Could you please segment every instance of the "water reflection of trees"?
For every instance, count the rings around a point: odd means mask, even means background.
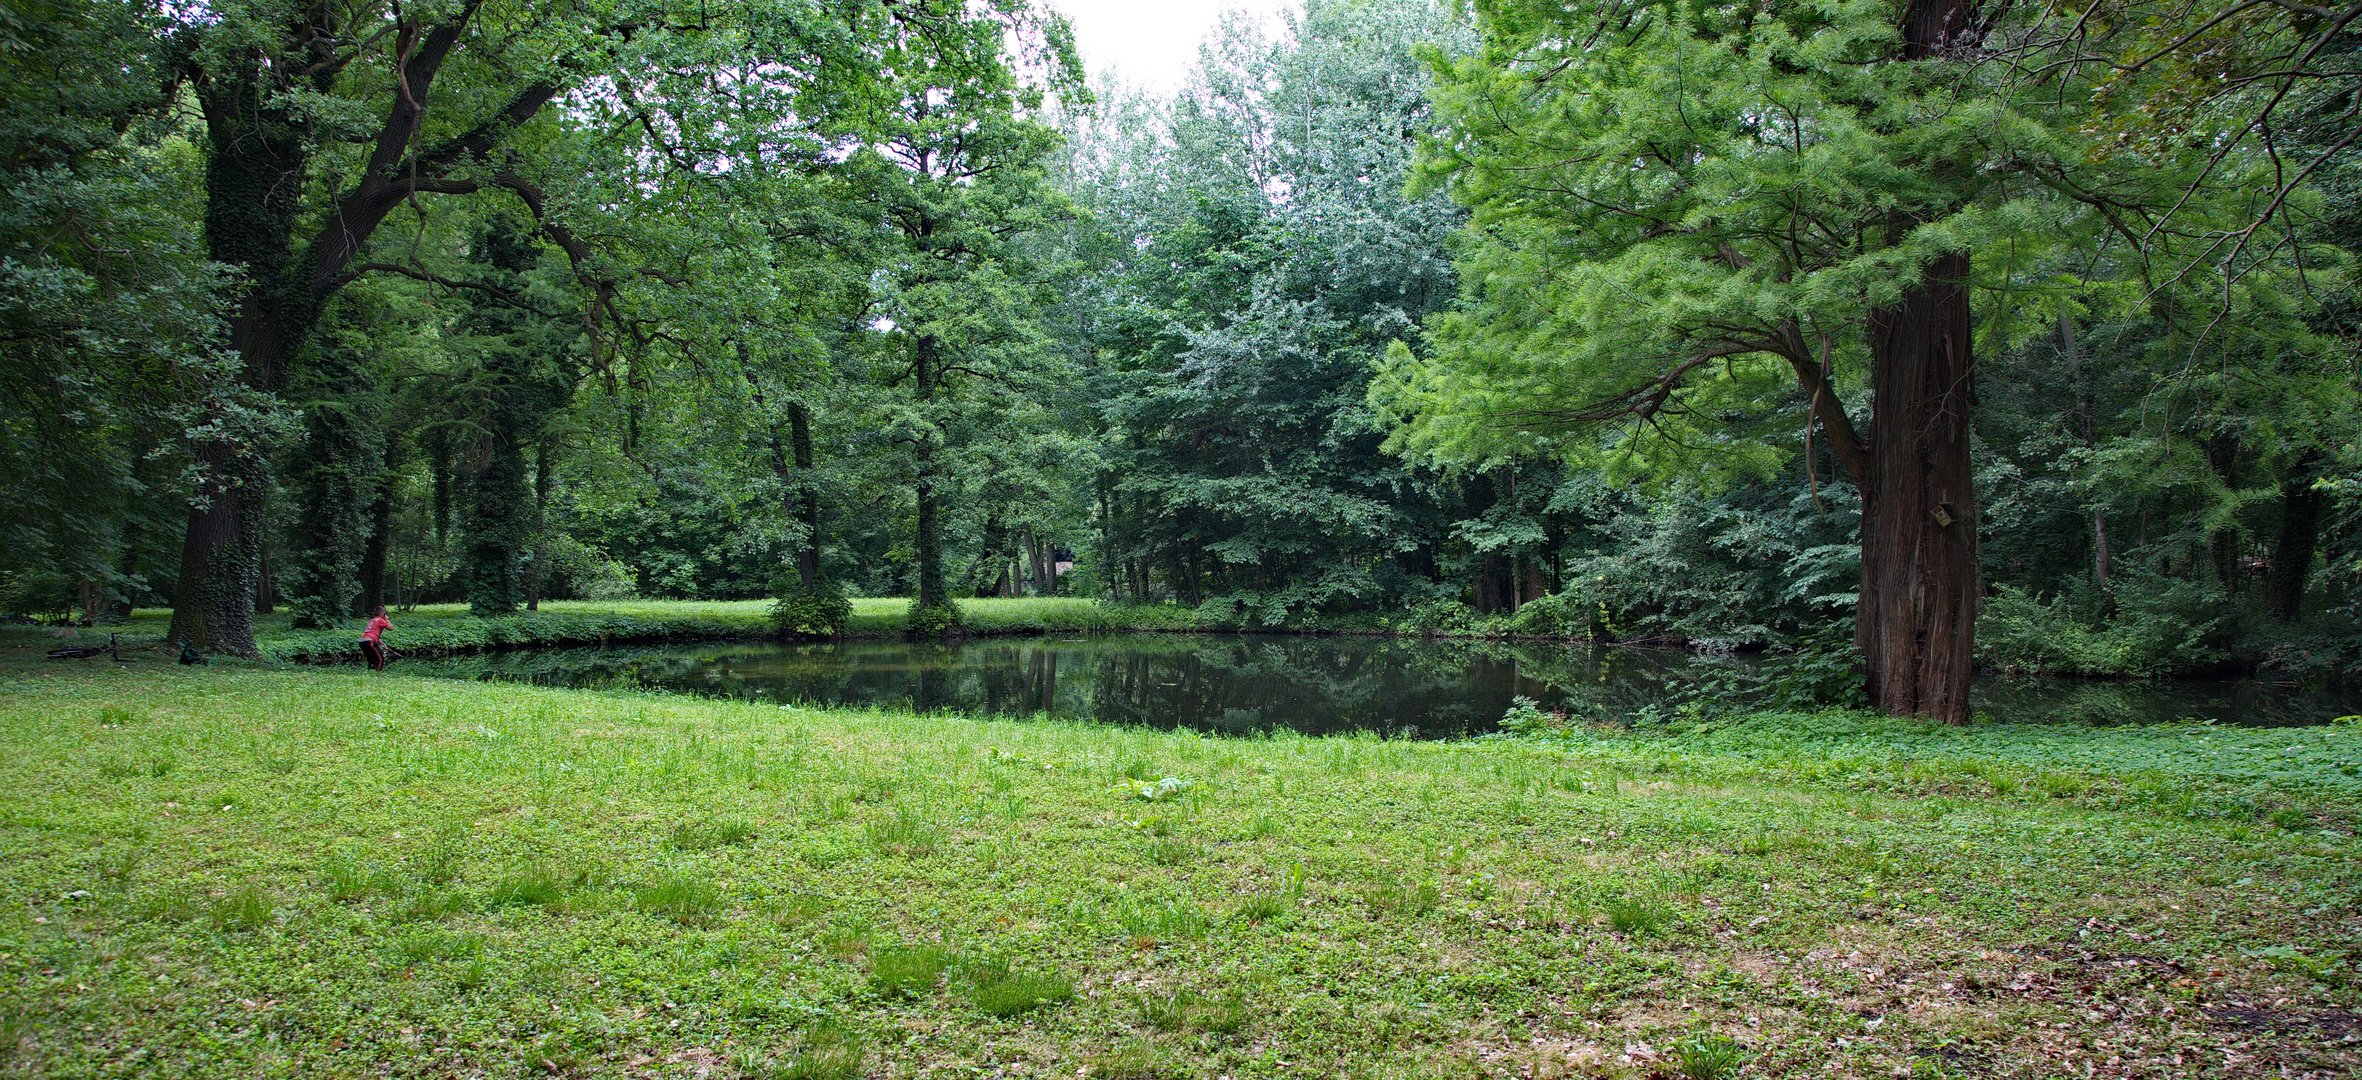
[[[1090,718],[1117,723],[1238,733],[1284,728],[1313,733],[1361,730],[1438,737],[1490,730],[1514,696],[1521,695],[1587,720],[1621,721],[1703,695],[1720,700],[1778,671],[1777,660],[1699,657],[1672,650],[1592,649],[1540,643],[1329,637],[1148,635],[1104,635],[1079,638],[986,639],[950,645],[874,641],[785,645],[751,643],[523,652],[416,662],[405,667],[446,676],[596,688],[651,687],[739,699]],[[1978,705],[2005,719],[2111,723],[2192,717],[2244,723],[2315,722],[2362,709],[2352,697],[2304,696],[2255,682],[2123,684],[1985,680]]]

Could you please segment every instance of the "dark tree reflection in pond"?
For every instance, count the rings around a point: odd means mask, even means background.
[[[1286,729],[1307,733],[1371,731],[1391,736],[1449,737],[1490,731],[1516,695],[1589,719],[1613,721],[1672,714],[1679,703],[1705,693],[1725,696],[1749,674],[1776,671],[1777,660],[1699,657],[1670,650],[1597,649],[1541,644],[1345,637],[1129,634],[1082,637],[988,638],[947,645],[868,641],[810,644],[724,643],[656,648],[525,652],[402,664],[410,672],[594,688],[645,688],[740,699],[1087,719],[1124,724],[1241,733]],[[2315,723],[2362,711],[2362,692],[2309,694],[2249,680],[2143,684],[1987,679],[1980,684],[1980,708],[2006,720],[2110,723],[2203,718],[2232,723]]]

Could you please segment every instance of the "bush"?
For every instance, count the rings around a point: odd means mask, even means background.
[[[2362,622],[2345,612],[2328,612],[2294,626],[2266,621],[2251,627],[2231,648],[2237,658],[2257,671],[2309,685],[2339,684],[2362,680]]]
[[[1831,626],[1795,642],[1793,647],[1768,656],[1758,663],[1713,667],[1702,665],[1693,684],[1674,696],[1682,707],[1700,715],[1710,716],[1770,710],[1787,711],[1832,707],[1859,708],[1868,704],[1858,653],[1848,628]]]
[[[2230,660],[2228,645],[2235,627],[2230,607],[2218,589],[2209,583],[2169,580],[2155,575],[2125,576],[2117,591],[2119,606],[2112,614],[2100,614],[2096,597],[2045,599],[2005,585],[1985,604],[1978,625],[1979,661],[2003,672],[2145,677],[2198,672],[2223,666]]]
[[[797,584],[784,585],[776,590],[778,597],[769,610],[770,625],[779,635],[791,637],[829,637],[844,632],[852,617],[852,603],[834,583],[823,582],[815,589],[807,591]]]
[[[957,606],[949,603],[927,606],[922,606],[913,601],[908,620],[908,635],[914,639],[942,638],[957,633],[962,627],[961,616]]]
[[[1501,729],[1514,734],[1532,734],[1563,730],[1570,722],[1563,712],[1544,711],[1533,698],[1522,695],[1513,697],[1511,705],[1499,722]]]
[[[1593,638],[1599,621],[1596,617],[1600,606],[1597,601],[1584,594],[1562,592],[1537,598],[1519,607],[1509,620],[1509,632],[1516,635],[1557,638]]]
[[[1456,599],[1440,598],[1417,603],[1390,622],[1390,628],[1399,632],[1438,635],[1466,634],[1476,631],[1483,618],[1466,604]]]

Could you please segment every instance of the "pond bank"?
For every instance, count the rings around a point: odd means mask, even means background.
[[[834,1052],[844,1075],[983,1068],[1014,1075],[1477,1075],[1516,1061],[1559,1076],[1677,1074],[1684,1054],[1744,1061],[1755,1075],[2047,1075],[2074,1061],[2100,1076],[2164,1075],[2232,1054],[2253,1075],[2353,1075],[2362,995],[2350,957],[2362,954],[2359,731],[2121,730],[2096,739],[2011,728],[1956,730],[1839,714],[1755,718],[1726,728],[1447,743],[1283,736],[1245,741],[1093,725],[775,706],[383,676],[347,669],[179,669],[165,661],[47,665],[19,649],[0,669],[0,891],[23,902],[0,906],[0,1070],[79,1078],[121,1067],[217,1075],[402,1071],[430,1031],[437,1071],[495,1074],[784,1070]]]
[[[761,640],[775,637],[768,618],[770,601],[634,601],[555,601],[508,618],[480,619],[468,614],[464,605],[429,605],[393,613],[395,628],[386,639],[399,655],[420,659],[523,649],[732,640]],[[1076,597],[961,598],[965,637],[987,637],[1101,632],[1331,634],[1392,637],[1436,636],[1509,641],[1503,635],[1439,634],[1390,627],[1374,616],[1265,627],[1219,621],[1179,605],[1107,603]],[[266,659],[298,663],[359,662],[359,625],[327,630],[296,630],[283,615],[257,617],[257,644]],[[907,624],[908,600],[900,598],[857,598],[844,639],[874,640],[901,636]],[[141,610],[124,626],[84,629],[80,634],[101,639],[111,630],[159,642],[169,621],[169,611]],[[1577,638],[1526,637],[1517,640],[1576,642]]]
[[[777,640],[768,616],[771,601],[548,601],[540,611],[493,619],[475,619],[463,605],[428,605],[395,613],[395,629],[387,640],[399,657],[429,659],[533,649]],[[1696,650],[1697,642],[1659,638],[1594,640],[1576,636],[1506,633],[1497,625],[1439,631],[1406,623],[1407,615],[1325,618],[1283,626],[1248,626],[1174,604],[1121,604],[1076,597],[962,598],[965,638],[989,638],[1071,633],[1197,633],[1377,637]],[[259,615],[256,620],[258,646],[266,660],[307,664],[360,662],[359,624],[328,630],[292,630],[285,615]],[[123,625],[58,632],[26,627],[0,628],[0,643],[41,641],[103,642],[109,632],[121,632],[127,647],[162,643],[170,612],[144,608]],[[902,637],[909,603],[903,598],[854,598],[851,621],[840,640],[871,641]],[[2186,679],[2221,679],[2224,673],[2135,676],[2027,672],[2040,678],[2073,679],[2102,683],[2167,684]],[[1813,679],[1843,678],[1842,661],[1818,657]],[[1980,669],[1980,678],[2015,677]],[[2353,685],[2332,677],[2328,687]],[[2252,670],[2236,677],[2268,677]],[[2324,685],[2319,677],[2304,684]]]

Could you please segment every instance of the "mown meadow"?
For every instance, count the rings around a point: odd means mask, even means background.
[[[347,668],[175,667],[159,655],[47,665],[16,648],[0,669],[0,1068],[27,1075],[1172,1076],[2341,1076],[2360,1068],[2362,728],[1939,726],[1846,713],[1781,715],[1630,731],[1538,724],[1524,737],[1441,743],[1285,736],[1243,739],[1043,721],[835,711],[378,676]]]

